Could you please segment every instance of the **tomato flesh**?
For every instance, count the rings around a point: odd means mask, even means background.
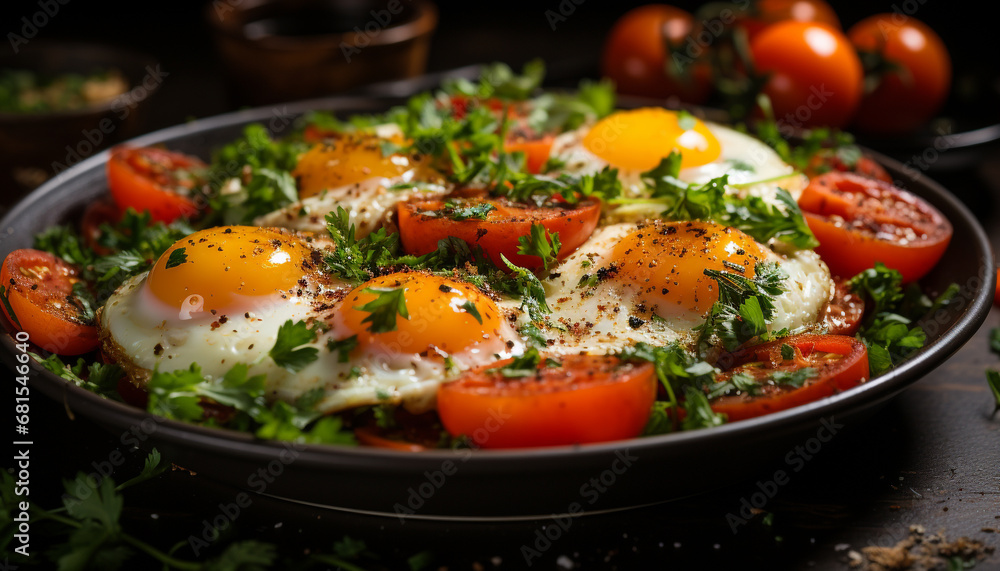
[[[760,381],[757,395],[746,393],[713,399],[711,406],[714,411],[726,414],[730,421],[742,420],[799,406],[838,393],[856,386],[869,378],[867,350],[863,342],[853,337],[838,335],[822,335],[802,334],[747,348],[723,358],[731,363],[725,372],[717,377],[717,383],[727,382],[739,372]],[[808,367],[815,369],[815,375],[799,387],[775,384],[767,380],[776,373],[791,373]],[[785,344],[793,349],[795,355],[790,359],[784,359],[781,353]]]
[[[78,306],[70,301],[74,284],[81,281],[78,270],[50,253],[31,249],[20,249],[9,254],[0,269],[0,283],[4,286],[13,316],[4,303],[0,305],[8,319],[29,335],[31,342],[47,351],[62,355],[76,355],[89,352],[98,346],[98,332],[93,322],[84,319]]]
[[[901,272],[904,284],[920,279],[938,262],[949,244],[953,231],[947,219],[929,203],[891,184],[848,173],[828,173],[813,179],[799,198],[799,204],[811,229],[820,243],[816,250],[835,275],[849,278],[879,262]]]
[[[533,269],[543,266],[540,257],[519,254],[519,237],[530,235],[532,224],[541,224],[549,234],[558,233],[561,244],[559,259],[565,258],[581,245],[596,230],[601,208],[599,200],[587,200],[572,208],[552,207],[534,207],[501,199],[473,198],[461,203],[470,206],[487,203],[494,207],[484,219],[455,220],[439,214],[445,207],[446,201],[438,200],[401,203],[397,207],[400,241],[407,254],[422,255],[435,251],[439,240],[451,237],[459,238],[472,246],[480,246],[497,267],[505,268],[501,255],[517,265]]]
[[[564,358],[559,367],[541,366],[534,375],[518,378],[506,378],[494,370],[510,362],[504,361],[469,371],[456,380],[441,385],[438,392],[438,410],[443,424],[451,435],[466,435],[480,448],[513,448],[580,444],[632,438],[639,435],[647,422],[656,393],[657,382],[653,365],[625,363],[613,356],[572,355]]]
[[[198,172],[208,167],[201,160],[183,154],[155,148],[128,148],[120,147],[112,150],[111,157],[107,164],[107,175],[110,192],[121,211],[131,207],[138,212],[149,211],[153,220],[169,223],[181,217],[191,218],[198,214],[200,210],[192,194],[201,182]]]
[[[843,280],[836,281],[834,298],[828,303],[821,314],[821,322],[827,327],[828,333],[836,335],[853,335],[859,328],[864,314],[865,304],[863,297],[852,292]]]

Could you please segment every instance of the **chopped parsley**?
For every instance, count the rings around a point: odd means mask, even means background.
[[[181,247],[171,251],[166,263],[165,268],[170,269],[177,267],[187,262],[186,247]]]
[[[317,331],[309,326],[305,321],[296,321],[288,320],[279,327],[275,343],[268,355],[280,366],[291,372],[298,372],[317,359],[319,350],[314,347],[302,347],[315,341],[317,336]]]
[[[518,241],[519,245],[518,254],[529,256],[536,256],[541,259],[544,269],[547,271],[557,263],[559,252],[561,248],[561,244],[558,231],[551,234],[542,224],[534,223],[531,227],[529,236],[519,236]]]
[[[784,291],[783,283],[787,276],[777,263],[760,262],[755,265],[755,274],[753,278],[748,278],[740,273],[707,269],[703,273],[716,280],[719,288],[719,300],[713,304],[705,323],[698,327],[699,335],[699,346],[703,352],[709,346],[709,339],[713,334],[718,336],[726,349],[731,351],[754,338],[767,334],[767,324],[774,318],[774,298]]]
[[[459,306],[459,308],[467,312],[481,324],[483,324],[483,319],[480,313],[474,303],[470,300],[466,300],[464,303]]]
[[[357,334],[340,340],[329,339],[327,342],[327,349],[331,352],[338,352],[338,362],[343,363],[348,363],[350,354],[357,346],[358,342]]]
[[[520,356],[514,357],[510,363],[498,368],[487,369],[487,373],[498,374],[507,378],[519,378],[537,375],[540,368],[546,367],[560,367],[562,363],[550,358],[543,359],[537,348],[529,348]]]
[[[926,315],[930,315],[949,305],[958,291],[957,284],[952,284],[933,301],[924,295],[915,283],[903,289],[901,273],[877,261],[875,267],[866,270],[851,278],[847,283],[850,289],[865,298],[869,308],[868,316],[862,324],[859,335],[868,348],[869,364],[872,375],[879,375],[889,370],[925,344],[927,335],[915,322]]]
[[[444,217],[458,221],[462,221],[471,219],[486,220],[489,213],[496,209],[496,206],[488,202],[480,202],[473,204],[464,204],[460,202],[450,200],[445,203],[444,207],[439,213]]]
[[[397,315],[405,319],[409,319],[404,292],[404,288],[380,288],[366,287],[361,293],[374,294],[376,298],[360,306],[353,308],[370,314],[361,321],[370,324],[368,330],[373,333],[383,333],[395,331],[397,327]]]

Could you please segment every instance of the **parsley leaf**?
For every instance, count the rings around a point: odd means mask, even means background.
[[[987,383],[991,391],[996,402],[992,415],[995,416],[998,411],[1000,411],[1000,372],[989,368],[986,372],[987,378]]]
[[[550,358],[546,358],[544,362],[538,349],[534,348],[530,348],[523,353],[525,354],[513,358],[511,362],[502,367],[487,369],[487,373],[496,373],[507,378],[518,378],[531,376],[535,376],[540,368],[545,367],[560,367],[562,363]]]
[[[181,247],[171,251],[165,266],[166,269],[177,267],[187,262],[186,247]]]
[[[32,357],[43,367],[49,371],[83,388],[107,398],[120,401],[121,397],[118,392],[117,387],[118,382],[124,373],[120,366],[115,364],[96,362],[89,363],[82,357],[78,358],[76,364],[72,366],[64,363],[58,355],[53,354],[43,359],[40,355],[31,353]]]
[[[550,234],[542,224],[535,223],[531,225],[530,236],[519,236],[518,241],[519,245],[518,254],[529,256],[537,256],[541,258],[544,269],[547,271],[557,263],[558,256],[561,245],[558,231]]]
[[[317,333],[315,329],[310,329],[305,321],[292,322],[292,320],[287,320],[278,330],[275,343],[268,355],[280,366],[293,373],[299,371],[318,358],[318,349],[314,347],[300,347],[316,340]]]
[[[666,346],[658,347],[641,342],[624,349],[618,356],[625,361],[647,361],[654,364],[657,376],[667,393],[668,398],[666,402],[672,412],[670,416],[674,424],[679,417],[678,412],[680,404],[676,394],[689,386],[699,387],[708,386],[714,383],[716,369],[707,362],[698,360],[690,354],[676,342]]]
[[[403,288],[370,288],[364,288],[363,293],[374,294],[376,298],[360,306],[353,308],[370,314],[361,321],[370,324],[368,330],[374,333],[384,333],[396,330],[397,314],[405,319],[409,319]]]
[[[328,339],[327,343],[327,347],[330,352],[338,351],[338,362],[345,363],[349,361],[350,353],[357,347],[358,341],[358,335],[352,335],[352,336],[339,340]]]
[[[531,321],[541,322],[544,318],[544,314],[552,312],[547,304],[544,286],[535,274],[524,268],[518,266],[509,261],[502,253],[500,257],[507,267],[514,273],[510,276],[505,276],[491,282],[491,286],[498,291],[521,298],[522,302],[520,308],[528,313]]]
[[[708,428],[725,424],[727,418],[725,414],[721,413],[717,413],[712,410],[708,400],[704,392],[692,386],[685,386],[685,398],[683,405],[686,415],[682,423],[683,430],[690,430],[702,428]]]
[[[483,319],[480,313],[474,303],[470,300],[466,300],[464,303],[459,306],[459,308],[464,310],[468,313],[474,318],[481,324],[483,323]]]
[[[697,328],[699,332],[698,345],[704,351],[707,347],[709,338],[713,333],[718,336],[727,350],[733,350],[750,340],[767,333],[766,325],[774,318],[774,298],[784,291],[783,283],[787,276],[777,263],[760,262],[755,265],[753,278],[748,278],[740,273],[707,269],[703,272],[717,281],[719,289],[719,301],[713,304],[705,323]]]
[[[464,204],[460,202],[452,200],[447,200],[440,214],[445,217],[453,220],[460,221],[471,219],[486,220],[489,213],[496,209],[494,205],[488,202],[480,202],[473,204]]]

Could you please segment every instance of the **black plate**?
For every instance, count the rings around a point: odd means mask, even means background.
[[[435,451],[413,454],[370,448],[311,446],[261,441],[245,433],[201,427],[155,418],[141,410],[103,399],[35,366],[31,386],[66,405],[67,410],[93,419],[126,440],[142,440],[144,448],[158,447],[171,461],[225,484],[300,502],[364,512],[427,518],[513,518],[634,507],[690,495],[736,481],[779,459],[796,445],[815,445],[839,426],[858,421],[950,356],[975,333],[988,314],[995,285],[994,261],[987,237],[968,209],[943,188],[925,177],[913,178],[894,161],[878,157],[892,174],[943,212],[956,228],[951,245],[937,268],[922,282],[928,292],[940,291],[953,281],[961,286],[958,303],[925,324],[930,343],[895,370],[846,393],[790,410],[713,429],[596,445],[503,451]],[[314,108],[346,113],[378,111],[399,100],[369,96],[328,98],[238,112],[166,129],[132,140],[131,145],[160,145],[207,158],[211,150],[238,137],[244,124],[262,121],[280,136],[297,115]],[[32,244],[32,235],[50,225],[76,219],[84,206],[106,192],[105,152],[85,161],[35,191],[3,218],[0,256]],[[1,351],[4,361],[13,366],[15,351],[8,324]]]

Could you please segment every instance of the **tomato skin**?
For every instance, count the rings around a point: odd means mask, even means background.
[[[496,209],[489,213],[486,220],[471,219],[459,221],[439,216],[429,216],[423,212],[441,210],[445,204],[442,200],[399,203],[397,209],[400,238],[403,249],[409,254],[422,255],[435,251],[439,240],[454,236],[473,246],[480,245],[494,264],[501,268],[506,267],[501,258],[501,254],[514,264],[531,269],[542,267],[540,257],[518,254],[518,237],[530,235],[532,223],[541,223],[550,234],[558,232],[561,243],[559,258],[563,259],[581,245],[596,229],[601,209],[600,202],[595,200],[584,201],[573,209],[528,207],[494,199],[485,199],[495,205]]]
[[[902,69],[884,73],[874,90],[863,97],[853,124],[857,129],[878,134],[899,134],[911,132],[928,121],[946,100],[950,88],[952,68],[950,57],[943,41],[931,28],[916,19],[898,14],[878,14],[865,19],[851,27],[848,33],[850,40],[859,51],[882,53],[883,58]]]
[[[548,161],[555,138],[553,135],[547,135],[537,139],[529,139],[520,137],[506,141],[504,145],[505,152],[523,152],[525,155],[525,168],[529,173],[536,174],[540,174],[544,165]]]
[[[948,247],[953,231],[949,221],[929,203],[891,184],[847,173],[828,173],[812,179],[798,200],[807,222],[820,244],[816,251],[834,274],[848,279],[879,262],[901,272],[904,284],[918,280],[933,268]],[[899,232],[906,236],[905,240],[898,238]],[[895,232],[897,236],[884,237]]]
[[[751,52],[758,73],[770,73],[770,78],[762,91],[769,97],[777,119],[793,126],[815,127],[819,126],[842,127],[848,123],[856,111],[862,92],[863,69],[860,60],[853,47],[841,32],[825,24],[790,20],[767,27],[751,43]]]
[[[8,300],[17,322],[4,305],[0,306],[9,320],[22,331],[28,333],[31,342],[47,351],[61,355],[76,355],[86,353],[96,348],[98,344],[98,332],[94,324],[83,322],[75,306],[67,302],[67,296],[71,295],[73,284],[79,281],[78,270],[50,253],[31,249],[21,249],[10,253],[5,259],[0,270],[0,281],[6,289]]]
[[[672,6],[657,3],[638,7],[626,13],[613,26],[605,42],[601,62],[602,75],[613,80],[619,93],[660,98],[678,96],[681,100],[696,104],[705,101],[712,88],[709,68],[706,62],[699,60],[689,63],[692,67],[684,77],[673,77],[667,74],[667,66],[672,64],[672,56],[667,47],[668,43],[680,52],[685,62],[692,58],[683,49],[695,28],[695,22],[692,14]]]
[[[717,382],[727,381],[729,375],[739,372],[760,372],[770,370],[785,370],[789,371],[811,366],[818,369],[819,377],[808,381],[801,387],[788,390],[776,390],[760,396],[743,395],[722,397],[712,400],[711,405],[713,411],[726,414],[730,422],[760,416],[806,404],[838,393],[856,386],[868,379],[870,374],[866,347],[862,341],[850,336],[801,334],[744,349],[732,356],[732,364],[726,374],[718,376]],[[781,356],[781,347],[786,344],[796,349],[796,358],[790,361],[784,361]],[[819,358],[811,360],[815,352],[842,355],[835,362],[825,362]]]
[[[865,308],[865,303],[863,297],[852,293],[844,280],[836,280],[834,297],[827,305],[820,316],[822,322],[827,326],[829,334],[838,335],[854,335],[860,327]]]
[[[138,212],[149,211],[153,220],[168,223],[182,217],[192,218],[199,213],[200,209],[194,200],[177,192],[176,188],[192,189],[198,182],[191,178],[178,179],[177,173],[208,168],[200,159],[178,153],[155,148],[135,148],[117,147],[112,150],[107,166],[108,183],[112,196],[119,208],[123,211],[130,207]]]
[[[647,422],[656,392],[657,382],[653,365],[624,363],[614,356],[571,355],[562,359],[560,367],[542,367],[536,376],[508,379],[487,371],[510,362],[503,361],[466,372],[456,380],[442,384],[437,392],[438,412],[445,427],[451,435],[467,435],[481,448],[513,448],[580,444],[632,438],[639,435]]]
[[[748,37],[751,41],[767,27],[776,23],[789,20],[804,22],[816,22],[825,24],[835,29],[841,29],[841,24],[833,8],[823,0],[760,0],[755,3],[756,13],[740,20],[740,26],[746,30]]]

